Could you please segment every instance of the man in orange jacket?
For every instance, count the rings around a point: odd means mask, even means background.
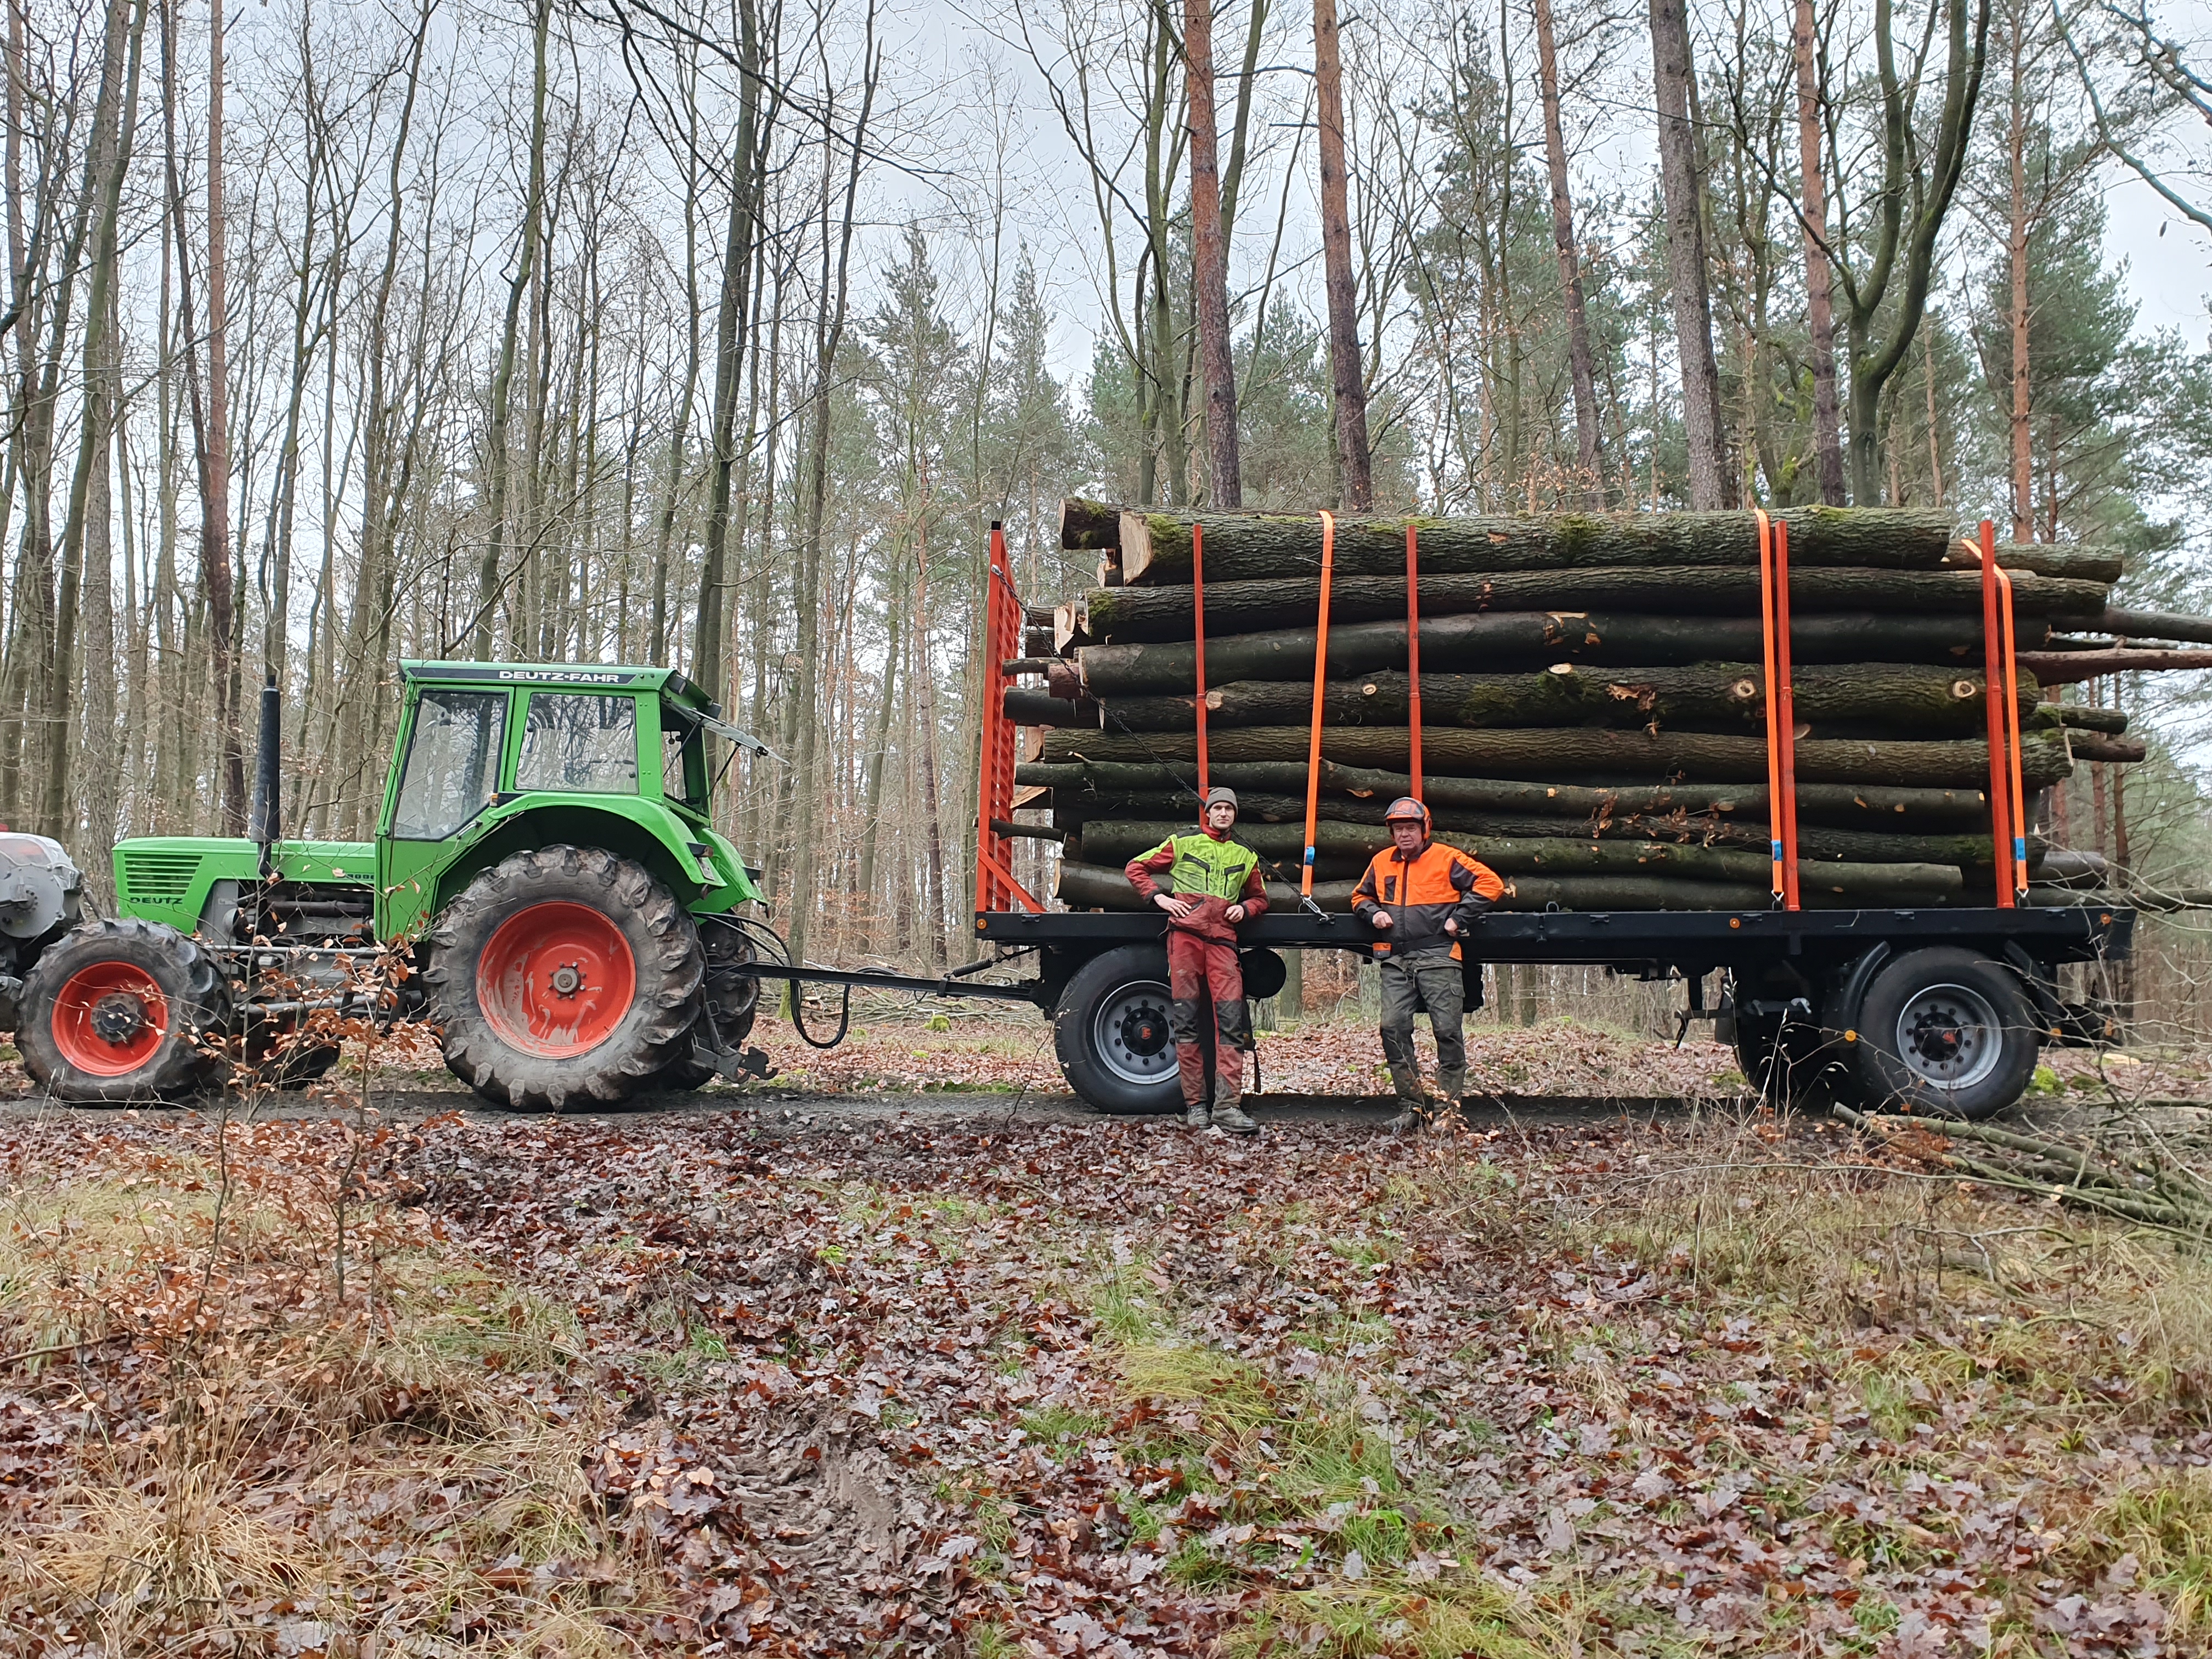
[[[1430,815],[1419,800],[1407,796],[1394,802],[1385,813],[1394,845],[1374,857],[1355,889],[1353,911],[1381,934],[1373,948],[1380,963],[1382,998],[1381,1036],[1400,1109],[1387,1127],[1395,1133],[1410,1133],[1429,1118],[1413,1041],[1414,1017],[1424,1009],[1430,1016],[1439,1058],[1439,1085],[1448,1114],[1455,1114],[1465,1085],[1464,1004],[1461,940],[1477,916],[1504,895],[1504,884],[1495,872],[1467,854],[1430,838]]]

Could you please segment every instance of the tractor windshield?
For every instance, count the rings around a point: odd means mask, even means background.
[[[696,715],[665,702],[661,707],[663,796],[666,800],[704,811],[707,793],[706,765],[701,727],[696,723]]]
[[[398,839],[434,841],[450,836],[489,802],[495,790],[507,700],[506,693],[428,690],[420,697],[392,833]]]

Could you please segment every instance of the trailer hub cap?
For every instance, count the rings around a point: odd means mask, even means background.
[[[1899,1013],[1895,1048],[1907,1068],[1927,1083],[1948,1091],[1961,1090],[1979,1083],[1997,1066],[2002,1054],[2003,1035],[1996,1012],[1980,993],[1965,986],[1945,984],[1928,988],[1910,999]]]
[[[1094,1047],[1107,1069],[1125,1081],[1139,1085],[1152,1083],[1176,1069],[1176,1057],[1169,1016],[1170,987],[1156,981],[1139,981],[1127,985],[1103,1000],[1094,1018]]]
[[[629,945],[612,920],[588,904],[550,901],[527,907],[501,922],[485,945],[477,965],[476,994],[487,1022],[501,1042],[525,1053],[553,1059],[584,1054],[607,1040],[617,1029],[635,1000],[636,966]]]
[[[125,961],[96,963],[78,971],[65,982],[55,1001],[52,1017],[52,1038],[63,1058],[76,1069],[95,1077],[120,1077],[134,1072],[154,1057],[166,1035],[169,1020],[168,1003],[159,984],[148,971]]]

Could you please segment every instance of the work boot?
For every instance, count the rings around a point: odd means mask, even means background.
[[[1392,1136],[1403,1136],[1415,1134],[1420,1132],[1427,1115],[1422,1104],[1401,1100],[1399,1112],[1383,1125],[1385,1132]]]
[[[1194,1130],[1203,1130],[1211,1127],[1212,1117],[1206,1103],[1201,1102],[1188,1103],[1184,1120],[1187,1127]]]
[[[1242,1134],[1257,1133],[1259,1126],[1241,1108],[1241,1093],[1224,1093],[1218,1096],[1212,1111],[1212,1126],[1232,1133]]]

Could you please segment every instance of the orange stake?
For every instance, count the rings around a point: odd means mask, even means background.
[[[1985,563],[1996,571],[2002,601],[2002,651],[2005,671],[2005,697],[2009,763],[2008,769],[2014,895],[2017,901],[2025,901],[2029,883],[2025,837],[2026,823],[2017,686],[2016,646],[2013,588],[2010,574],[1996,564],[1993,523],[1985,518],[1980,526],[1981,549]]]
[[[1203,526],[1194,522],[1192,526],[1194,615],[1196,746],[1200,817],[1204,819],[1204,802],[1208,788],[1207,714],[1206,672],[1205,601],[1203,580]]]
[[[1318,514],[1323,531],[1316,662],[1310,729],[1304,842],[1301,888],[1301,897],[1310,900],[1315,874],[1317,815],[1327,653],[1332,588],[1334,520],[1332,514],[1323,510]]]
[[[1960,544],[1975,556],[1981,567],[1984,605],[1986,734],[1990,759],[1990,799],[1996,867],[1996,905],[1999,908],[2015,908],[2015,881],[2024,860],[2024,836],[2016,832],[2014,817],[2014,789],[2006,759],[2006,738],[2016,720],[2016,696],[2012,721],[2001,704],[2013,682],[2004,612],[2009,610],[2009,582],[2002,578],[1994,556],[1994,527],[1984,520],[1982,542],[1964,541]]]
[[[1795,725],[1787,521],[1773,526],[1773,546],[1776,619],[1773,631],[1778,669],[1774,719],[1779,737],[1776,822],[1772,827],[1781,840],[1784,902],[1786,911],[1800,909],[1795,769]]]
[[[1783,856],[1782,789],[1779,767],[1780,748],[1778,724],[1779,694],[1774,620],[1773,542],[1771,524],[1765,509],[1754,509],[1758,526],[1766,720],[1771,898],[1778,908],[1787,901]]]
[[[1418,799],[1423,794],[1422,714],[1419,660],[1418,576],[1418,531],[1410,522],[1406,532],[1407,604],[1407,649],[1409,680],[1410,769],[1412,794]]]

